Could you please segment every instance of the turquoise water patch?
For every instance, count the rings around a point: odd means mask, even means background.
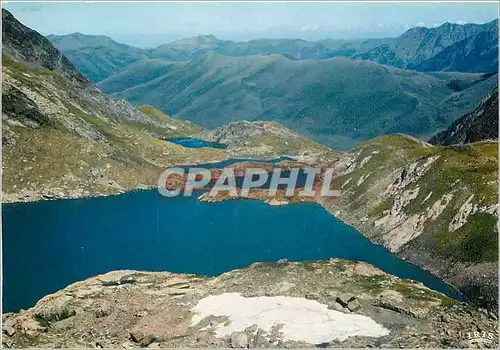
[[[200,148],[207,147],[212,148],[223,149],[227,148],[227,146],[223,144],[215,142],[206,141],[198,138],[193,138],[177,137],[175,138],[167,138],[163,140],[165,140],[182,146],[188,148]]]

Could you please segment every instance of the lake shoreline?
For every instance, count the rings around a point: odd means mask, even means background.
[[[139,190],[151,190],[159,188],[156,184],[152,185],[146,184],[141,184],[131,187],[116,187],[108,186],[105,192],[100,193],[80,192],[63,193],[61,189],[57,188],[47,188],[40,191],[28,190],[12,193],[2,193],[1,204],[20,203],[25,203],[41,201],[66,200],[113,196]],[[235,156],[207,163],[203,162],[189,163],[178,163],[169,167],[193,167],[203,165],[209,166],[233,160],[236,162],[248,162],[252,161],[259,162],[272,162],[280,159],[287,160],[300,161],[300,156],[284,155],[277,155],[275,156]]]
[[[306,201],[297,202],[279,201],[279,203],[261,198],[242,197],[230,198],[224,197],[211,200],[206,200],[206,191],[197,198],[198,201],[210,203],[217,202],[221,202],[229,200],[248,199],[262,202],[270,206],[275,206],[279,205],[288,206],[293,204],[314,203],[320,205],[327,213],[340,221],[344,224],[353,228],[374,244],[381,246],[386,249],[383,244],[370,236],[370,232],[362,229],[362,222],[356,223],[356,216],[348,212],[342,211],[342,214],[330,208],[325,202],[320,199],[316,198]],[[109,192],[103,193],[78,193],[47,196],[42,193],[33,194],[19,198],[19,195],[10,200],[6,200],[4,195],[2,199],[2,203],[7,204],[62,200],[86,199],[104,197],[116,196],[133,192],[157,190],[159,185],[152,185],[142,184],[134,187],[117,189],[109,186]],[[410,264],[428,272],[434,276],[440,279],[460,294],[467,300],[462,292],[447,278],[440,275],[439,271],[426,264],[420,264],[395,252],[394,255]],[[276,156],[274,157],[228,157],[227,159],[217,162],[192,164],[177,164],[174,166],[184,167],[189,166],[212,165],[231,160],[244,162],[251,161],[271,162],[283,158],[294,159],[289,156]],[[297,159],[301,157],[293,157]]]
[[[2,194],[2,204],[16,204],[25,203],[40,202],[62,200],[70,200],[94,198],[116,196],[125,194],[130,192],[139,191],[143,191],[154,190],[158,188],[157,186],[153,185],[150,186],[146,185],[139,185],[139,186],[128,188],[123,188],[115,192],[98,193],[82,194],[70,194],[58,195],[58,194],[47,196],[42,193],[38,193],[33,191],[28,191],[19,193],[14,195],[10,194],[7,194],[8,198],[5,200],[6,194]]]
[[[211,204],[232,201],[246,200],[264,203],[265,204],[271,207],[278,206],[293,206],[303,204],[313,204],[318,205],[324,209],[326,213],[339,221],[343,224],[352,228],[357,231],[370,242],[387,250],[381,243],[371,239],[367,236],[365,232],[359,230],[356,226],[351,223],[344,221],[345,217],[341,218],[331,211],[328,208],[321,200],[315,199],[298,202],[280,202],[280,205],[276,204],[271,201],[265,201],[261,198],[255,197],[226,197],[212,201],[203,199],[208,192],[204,191],[201,195],[196,198],[197,201]],[[5,204],[14,204],[51,201],[64,200],[89,199],[103,197],[109,197],[138,192],[146,192],[155,190],[159,187],[151,185],[153,186],[140,186],[132,188],[116,193],[101,194],[59,198],[43,198],[39,200],[4,203]],[[411,259],[407,259],[396,253],[387,252],[413,266],[423,270],[439,279],[461,296],[458,298],[454,297],[455,300],[465,302],[469,302],[466,296],[454,285],[450,283],[446,279],[439,276],[431,269],[419,265],[412,262]]]

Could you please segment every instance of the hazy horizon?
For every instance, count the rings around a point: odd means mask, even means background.
[[[498,18],[498,3],[222,3],[96,3],[4,3],[4,7],[23,23],[45,35],[64,35],[76,33],[91,35],[106,35],[119,42],[138,47],[153,47],[173,41],[200,35],[213,35],[222,40],[243,41],[266,38],[292,38],[308,40],[337,39],[351,40],[356,39],[394,37],[400,35],[410,28],[420,26],[435,27],[447,22],[462,24],[467,23],[484,23]]]

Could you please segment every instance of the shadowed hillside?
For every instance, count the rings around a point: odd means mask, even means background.
[[[447,129],[431,138],[429,142],[436,145],[443,145],[464,144],[486,140],[498,140],[498,89],[495,89],[492,93],[483,100],[475,110],[458,119]]]
[[[294,130],[339,148],[348,148],[361,140],[388,133],[400,132],[426,136],[449,125],[453,120],[472,108],[482,97],[496,85],[497,78],[473,74],[446,73],[440,74],[426,74],[383,66],[372,62],[338,58],[327,60],[291,60],[279,55],[229,57],[211,52],[193,61],[181,62],[160,62],[156,60],[138,63],[121,73],[98,84],[103,91],[128,100],[134,104],[150,104],[171,115],[175,115],[209,128],[240,120],[263,120],[279,122]],[[453,83],[458,81],[463,88],[458,93]]]

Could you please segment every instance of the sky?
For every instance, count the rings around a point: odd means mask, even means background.
[[[52,34],[62,35],[77,32],[88,34],[100,34],[109,36],[118,41],[131,45],[142,47],[150,47],[187,37],[212,34],[221,39],[240,41],[262,38],[302,38],[308,40],[318,40],[326,38],[343,39],[391,37],[399,35],[411,27],[420,26],[435,27],[445,22],[460,23],[482,23],[498,18],[498,3],[318,3],[305,2],[281,3],[204,2],[150,3],[141,2],[103,3],[92,2],[88,3],[24,3],[4,2],[4,7],[13,13],[21,22],[45,35]]]

